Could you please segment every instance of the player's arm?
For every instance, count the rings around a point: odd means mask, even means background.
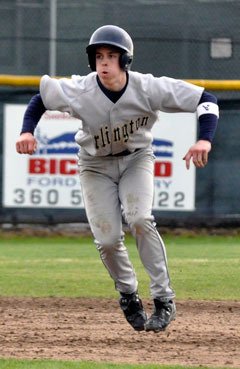
[[[183,158],[186,162],[187,169],[189,170],[191,158],[196,168],[203,168],[207,164],[208,160],[208,155],[211,149],[211,145],[214,137],[217,126],[219,114],[219,110],[216,97],[208,92],[204,91],[202,95],[197,108],[197,112],[199,123],[199,137],[197,142],[188,150],[187,154]]]
[[[34,131],[41,117],[46,110],[41,98],[40,94],[35,94],[32,98],[29,103],[24,115],[22,127],[20,134],[20,136],[16,142],[16,151],[21,154],[30,154],[30,155],[34,153],[37,147],[37,142],[34,136]]]

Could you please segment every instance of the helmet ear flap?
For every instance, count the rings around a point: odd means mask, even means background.
[[[124,71],[128,71],[130,68],[131,64],[133,60],[133,57],[127,52],[125,52],[120,55],[119,64],[120,62],[120,68],[124,70]]]
[[[92,71],[96,71],[96,56],[95,52],[89,52],[88,55],[88,59],[89,65],[88,65]]]

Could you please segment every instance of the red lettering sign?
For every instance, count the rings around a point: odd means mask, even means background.
[[[155,168],[154,175],[157,177],[170,177],[172,174],[172,163],[170,162],[155,162]]]
[[[69,175],[73,175],[77,174],[77,160],[73,159],[52,159],[36,158],[32,158],[30,159],[29,160],[29,174],[54,174]]]

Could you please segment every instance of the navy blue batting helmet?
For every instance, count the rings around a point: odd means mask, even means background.
[[[96,71],[96,48],[99,46],[106,46],[104,45],[116,47],[120,52],[120,59],[119,61],[121,69],[125,70],[129,70],[133,60],[133,43],[131,38],[127,32],[123,29],[117,26],[111,25],[106,25],[97,29],[92,35],[90,39],[89,44],[86,49],[88,55],[89,65],[92,71]]]

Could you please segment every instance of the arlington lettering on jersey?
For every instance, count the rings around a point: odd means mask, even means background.
[[[102,127],[100,129],[99,134],[94,136],[95,144],[95,148],[98,149],[103,148],[107,145],[111,144],[111,137],[114,143],[115,142],[120,142],[118,141],[127,142],[128,140],[130,135],[134,134],[134,132],[138,131],[139,128],[147,125],[149,117],[145,116],[146,117],[140,117],[135,120],[136,121],[131,120],[131,121],[121,126],[116,126],[111,133],[108,126]]]

